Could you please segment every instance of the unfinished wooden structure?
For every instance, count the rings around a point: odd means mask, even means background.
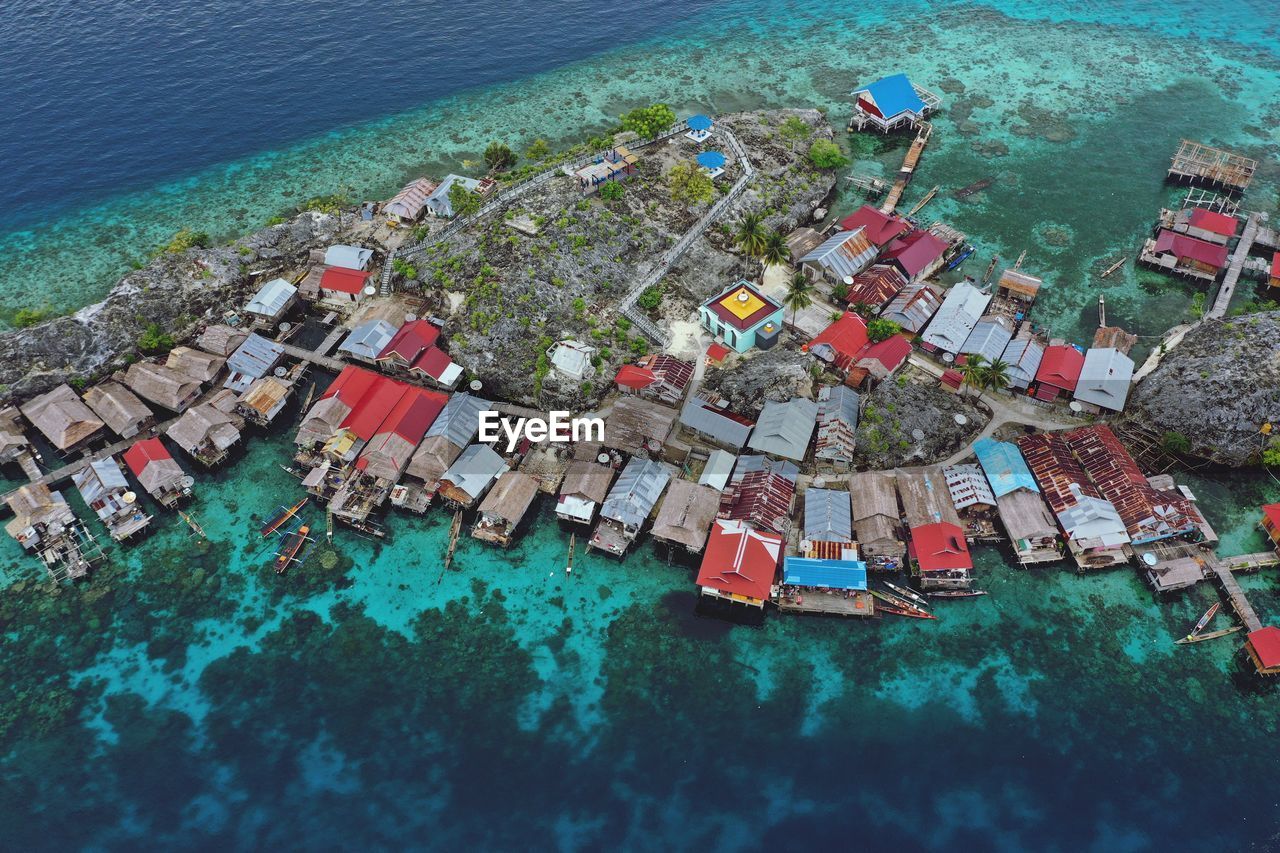
[[[1171,160],[1171,165],[1168,171],[1168,179],[1175,181],[1216,187],[1232,193],[1241,193],[1248,187],[1257,169],[1258,161],[1226,150],[1208,146],[1201,143],[1183,139]]]

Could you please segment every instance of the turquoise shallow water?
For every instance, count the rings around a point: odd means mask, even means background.
[[[561,847],[806,847],[864,842],[869,849],[1231,849],[1276,837],[1276,697],[1236,673],[1230,640],[1185,649],[1172,645],[1214,597],[1208,588],[1159,603],[1129,570],[1082,578],[1058,568],[1019,572],[995,549],[977,554],[988,598],[943,606],[938,624],[772,618],[755,630],[694,618],[691,568],[666,565],[645,545],[621,564],[580,552],[572,582],[558,572],[568,543],[547,510],[507,554],[464,539],[452,573],[439,572],[448,519],[392,517],[393,542],[380,548],[340,532],[335,571],[312,560],[281,580],[271,573],[254,531],[255,518],[298,493],[285,471],[288,438],[252,439],[247,457],[200,482],[195,512],[212,539],[201,547],[171,518],[140,546],[117,550],[91,583],[50,595],[11,539],[0,541],[7,590],[1,598],[0,815],[9,847],[128,846],[137,839],[194,846]],[[230,237],[308,196],[349,187],[354,196],[384,196],[417,171],[453,168],[492,138],[569,140],[591,132],[634,104],[663,98],[687,111],[820,104],[842,125],[845,93],[857,79],[900,68],[944,94],[948,105],[907,200],[995,176],[991,190],[961,202],[942,192],[924,215],[956,223],[982,247],[976,263],[1028,250],[1027,266],[1050,282],[1036,316],[1065,336],[1088,332],[1097,293],[1089,274],[1135,246],[1169,191],[1160,183],[1171,147],[1184,133],[1269,158],[1249,204],[1275,209],[1277,100],[1276,17],[1267,4],[914,4],[826,6],[724,3],[668,37],[264,153],[0,237],[0,303],[14,309],[38,295],[60,310],[81,306],[180,224]],[[1255,507],[1280,496],[1269,475],[1201,471],[1185,476],[1232,554],[1260,549]],[[1191,290],[1126,270],[1106,281],[1109,315],[1147,336],[1184,315]],[[862,171],[893,172],[902,149],[843,137]],[[1280,618],[1280,586],[1273,570],[1243,580],[1263,617]]]

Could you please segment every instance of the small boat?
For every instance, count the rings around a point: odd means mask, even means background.
[[[953,191],[952,196],[957,199],[964,198],[987,188],[993,184],[995,179],[991,177],[987,177],[960,189]]]
[[[576,533],[571,533],[571,536],[568,551],[567,564],[565,570],[566,575],[571,574],[573,568],[574,550],[576,537]]]
[[[1200,618],[1190,632],[1188,636],[1193,637],[1199,635],[1204,628],[1208,625],[1220,609],[1220,603],[1214,603]]]
[[[885,580],[885,586],[895,593],[912,601],[923,607],[929,607],[928,600],[915,591],[908,588],[904,588]]]
[[[1176,644],[1189,644],[1201,642],[1229,635],[1242,630],[1242,626],[1237,625],[1229,628],[1217,630],[1207,633],[1195,635],[1191,635],[1175,641]]]
[[[309,496],[304,497],[292,506],[287,508],[281,507],[281,511],[262,526],[261,531],[261,535],[265,537],[275,532],[282,526],[296,515],[309,500]]]
[[[946,267],[947,270],[954,270],[964,263],[970,256],[974,254],[976,250],[973,245],[967,244],[958,255],[949,262]]]
[[[981,590],[940,590],[926,593],[931,597],[938,598],[952,598],[957,599],[978,597],[988,595],[987,591]]]
[[[296,560],[299,553],[309,538],[310,526],[304,523],[295,531],[285,536],[277,552],[274,566],[276,574],[283,574],[292,562]]]
[[[910,618],[933,620],[938,619],[934,615],[918,609],[908,609],[882,603],[875,606],[877,611]]]
[[[936,619],[937,617],[922,608],[918,607],[908,600],[880,590],[870,590],[871,594],[880,600],[882,604],[877,605],[877,610],[883,610],[893,614],[925,619]]]

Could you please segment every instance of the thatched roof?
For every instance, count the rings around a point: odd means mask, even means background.
[[[898,500],[893,475],[887,472],[870,471],[852,474],[849,481],[849,492],[855,536],[860,546],[865,548],[870,542],[887,545],[899,543],[897,531],[899,520]]]
[[[538,491],[538,481],[529,475],[519,471],[509,471],[501,476],[481,504],[479,510],[483,517],[500,519],[513,526],[518,523],[528,509]]]
[[[464,449],[455,445],[445,435],[433,435],[426,438],[414,454],[406,470],[407,475],[414,477],[429,485],[437,483]]]
[[[169,354],[166,362],[166,366],[179,371],[202,383],[210,382],[217,376],[226,362],[226,358],[196,349],[184,346],[180,346],[173,349]]]
[[[897,485],[907,523],[911,528],[939,522],[945,522],[958,526],[962,525],[958,513],[951,498],[942,466],[929,466],[897,469],[896,474]]]
[[[226,325],[219,324],[208,326],[196,340],[196,346],[201,350],[222,357],[229,357],[244,341],[248,337],[248,332]]]
[[[166,430],[166,435],[190,454],[195,455],[211,446],[219,450],[225,450],[239,441],[244,422],[237,416],[226,413],[206,402],[188,410]]]
[[[604,445],[633,455],[648,450],[657,450],[666,441],[678,416],[677,410],[637,397],[624,397],[616,401],[607,419]]]
[[[578,460],[572,462],[566,471],[561,485],[560,494],[567,496],[578,496],[598,504],[604,502],[615,473],[613,469],[595,462]]]
[[[34,483],[23,486],[6,497],[6,502],[15,516],[6,526],[6,531],[16,539],[27,527],[37,524],[71,526],[75,520],[74,515],[61,493],[51,491],[48,486],[41,483]]]
[[[190,405],[198,396],[201,384],[186,374],[168,367],[148,362],[138,362],[130,365],[124,374],[116,374],[115,379],[122,382],[143,398],[172,411],[180,412]]]
[[[20,407],[22,414],[57,448],[64,451],[78,446],[91,438],[103,428],[104,422],[90,410],[68,385],[62,384],[52,390],[29,401]]]
[[[130,437],[137,434],[146,424],[155,419],[152,411],[131,391],[123,385],[113,380],[108,380],[88,389],[84,396],[86,403],[111,430],[122,437]]]
[[[676,479],[671,482],[652,529],[653,538],[681,545],[695,553],[701,552],[706,542],[709,531],[719,508],[720,493],[706,486],[697,485],[688,480]]]

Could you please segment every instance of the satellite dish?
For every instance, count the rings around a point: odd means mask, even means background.
[[[912,436],[915,441],[923,441],[925,437],[925,433],[922,429],[916,428],[912,430]]]
[[[956,424],[962,426],[968,424],[968,419],[966,415],[961,414],[957,414],[953,417]]]
[[[1079,413],[1083,411],[1083,407],[1081,403],[1073,400],[1069,404],[1069,409],[1075,413]]]
[[[283,378],[288,372],[286,368],[282,366],[279,366],[274,369],[273,373],[277,377]]]
[[[288,331],[292,326],[291,322],[281,322],[278,327],[282,331]]]
[[[188,475],[180,478],[178,482],[181,487],[185,489],[190,489],[194,484],[194,478]]]
[[[470,390],[477,392],[481,390],[483,386],[481,381],[477,379],[473,379],[469,384]]]
[[[1154,566],[1158,563],[1158,559],[1155,554],[1149,552],[1142,554],[1142,559],[1145,564],[1149,566]]]
[[[376,292],[376,287],[369,285],[364,288],[362,292],[364,296],[373,296]]]
[[[826,482],[825,477],[819,476],[815,476],[812,482],[812,485],[819,488],[822,488],[826,486]]]
[[[802,539],[799,544],[799,548],[802,553],[807,552],[811,546],[811,542],[807,539]]]
[[[404,316],[406,322],[414,322],[417,318],[416,314],[412,313],[406,313]]]
[[[854,278],[851,276],[845,276],[843,279],[843,283],[847,286],[852,286],[854,282]]]
[[[600,453],[597,458],[597,462],[601,464],[608,464],[610,461],[610,457],[608,453]]]
[[[942,359],[945,363],[950,364],[954,362],[955,356],[951,353],[943,353]]]
[[[133,504],[137,500],[137,496],[135,492],[131,491],[126,491],[122,496],[122,501],[126,504]]]

